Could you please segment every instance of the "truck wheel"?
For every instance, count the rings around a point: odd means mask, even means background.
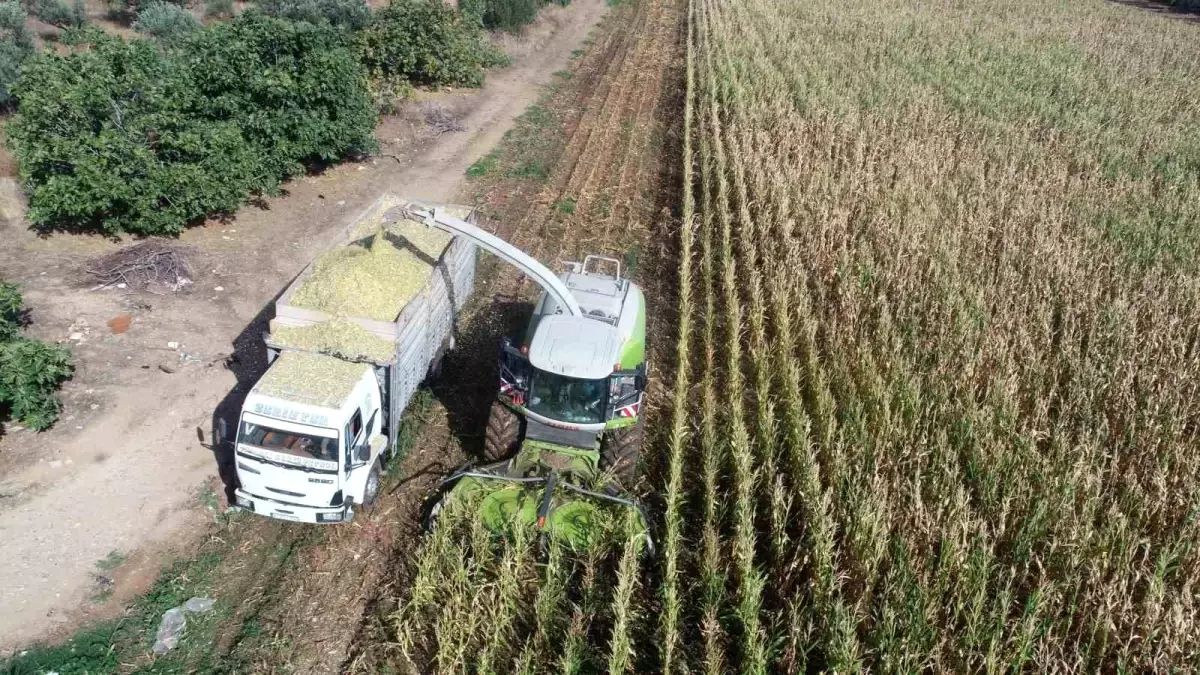
[[[362,506],[369,507],[373,506],[378,496],[381,484],[381,474],[379,462],[376,462],[368,475],[365,486],[362,502]]]
[[[599,468],[603,471],[612,470],[619,482],[628,487],[635,481],[637,466],[644,438],[643,418],[639,417],[634,424],[608,432],[602,438]]]
[[[492,404],[485,432],[484,457],[487,461],[498,461],[506,458],[514,454],[520,445],[520,417],[501,403],[497,401]]]

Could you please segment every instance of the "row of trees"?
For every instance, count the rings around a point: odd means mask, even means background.
[[[480,86],[485,69],[506,59],[483,39],[483,26],[515,28],[528,20],[508,6],[543,5],[543,0],[482,0],[465,15],[437,0],[399,0],[372,12],[363,0],[268,0],[228,21],[205,26],[180,2],[120,0],[113,10],[131,19],[135,30],[154,39],[125,40],[88,25],[81,0],[0,0],[0,106],[18,110],[5,129],[28,200],[28,219],[37,228],[106,233],[172,234],[208,216],[237,209],[249,196],[276,191],[281,182],[311,167],[374,149],[374,126],[382,96],[418,85]],[[22,297],[17,286],[0,282],[0,413],[39,431],[52,425],[61,409],[54,392],[72,371],[68,349],[21,336]],[[61,49],[39,54],[25,24],[30,15],[64,30]],[[207,0],[207,16],[232,16],[231,0]]]
[[[142,6],[135,26],[159,39],[127,41],[89,26],[65,33],[66,52],[25,56],[12,92],[19,110],[6,129],[29,203],[28,219],[37,228],[115,233],[171,234],[211,214],[233,211],[251,195],[273,192],[282,181],[313,166],[373,150],[378,91],[392,92],[415,85],[479,86],[486,69],[504,58],[484,41],[481,29],[438,0],[401,0],[375,11],[341,0],[265,0],[263,9],[251,9],[229,21],[202,27],[182,8],[161,3]],[[0,25],[17,34],[25,30],[0,11]]]

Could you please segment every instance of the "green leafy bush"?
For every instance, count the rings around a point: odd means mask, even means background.
[[[271,186],[258,176],[256,156],[233,120],[211,120],[202,113],[204,105],[183,68],[148,41],[126,42],[118,38],[95,34],[89,49],[64,55],[43,54],[28,63],[16,90],[22,110],[9,124],[8,134],[29,204],[27,217],[35,227],[93,230],[114,234],[124,231],[145,234],[178,232],[185,224],[206,214],[235,209],[247,193]]]
[[[0,405],[7,406],[12,417],[19,420],[29,428],[40,431],[49,427],[56,421],[62,406],[53,393],[72,372],[70,353],[66,347],[23,338],[0,344]]]
[[[60,412],[60,404],[54,394],[61,382],[69,377],[72,371],[69,351],[64,347],[25,338],[20,335],[20,322],[22,311],[22,296],[17,285],[0,282],[0,411],[6,411],[31,429],[42,430],[52,425]]]
[[[128,22],[135,19],[147,5],[156,2],[164,2],[182,7],[187,7],[192,5],[195,0],[107,0],[110,18],[115,20]]]
[[[29,4],[29,13],[45,23],[62,28],[70,28],[82,26],[86,23],[86,13],[83,0],[71,0],[70,4],[65,0],[33,0]]]
[[[534,20],[540,8],[554,1],[561,6],[567,6],[570,0],[460,0],[459,7],[465,20],[490,29],[499,29],[515,32]]]
[[[13,85],[17,82],[23,63],[36,52],[32,40],[24,27],[27,17],[25,9],[15,0],[0,2],[0,108],[10,108],[15,101],[11,93]]]
[[[415,84],[434,85],[479,86],[482,82],[485,68],[504,61],[504,56],[485,42],[478,27],[463,19],[457,11],[437,0],[411,0],[394,2],[375,11],[371,25],[359,34],[360,59],[373,78],[386,81],[403,78]]]
[[[483,22],[486,27],[500,29],[514,32],[533,21],[540,6],[544,4],[543,0],[486,0],[486,7],[483,17]]]
[[[274,191],[282,179],[300,173],[313,162],[326,162],[373,147],[374,110],[362,70],[342,33],[332,27],[286,22],[249,11],[231,21],[195,32],[165,51],[144,40],[131,41],[95,34],[90,48],[65,55],[42,54],[29,62],[16,89],[22,111],[9,123],[8,134],[29,203],[28,218],[35,227],[147,234],[175,233],[204,216],[236,209],[250,194]]]
[[[371,12],[365,0],[258,0],[258,6],[268,15],[295,21],[306,21],[310,23],[325,23],[358,31],[371,23]]]
[[[276,186],[279,179],[302,173],[309,164],[335,161],[349,154],[373,150],[376,117],[365,74],[345,34],[329,26],[288,22],[247,11],[229,23],[217,24],[198,33],[179,51],[187,60],[190,77],[204,103],[204,116],[213,120],[234,120],[259,157],[258,171],[265,171]]]
[[[459,0],[458,7],[464,21],[476,26],[484,27],[484,17],[487,7],[487,0]]]
[[[22,310],[23,299],[18,286],[0,281],[0,343],[15,339],[19,334],[20,322]]]
[[[161,2],[152,2],[141,9],[135,22],[132,27],[139,32],[148,35],[166,43],[175,43],[201,28],[200,22],[186,9],[180,6]]]
[[[205,16],[211,18],[219,18],[232,17],[233,13],[233,7],[232,0],[206,0],[205,5]]]

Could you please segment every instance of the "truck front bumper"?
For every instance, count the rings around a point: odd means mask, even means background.
[[[323,524],[331,524],[348,522],[354,518],[354,512],[349,504],[336,507],[309,507],[270,499],[251,494],[241,489],[235,491],[236,499],[236,507],[261,515],[287,521]]]

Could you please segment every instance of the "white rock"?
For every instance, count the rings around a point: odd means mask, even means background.
[[[84,336],[82,332],[74,332],[69,335],[69,340],[78,341],[83,340]]]
[[[63,467],[63,462],[60,460],[54,460],[49,463],[50,467],[55,469]]]
[[[127,287],[127,283],[119,283],[115,286],[119,289],[124,289]]]
[[[178,349],[180,345],[179,342],[173,341],[167,343],[167,347],[170,349]]]
[[[193,597],[183,605],[183,609],[188,612],[197,613],[204,613],[210,611],[215,604],[215,600],[207,597]]]
[[[91,404],[90,409],[95,410],[99,409],[100,405],[98,404]]]
[[[343,206],[347,203],[346,202],[345,200],[341,200],[335,203],[338,206]]]
[[[221,286],[218,286],[214,288],[214,291],[219,292],[223,291],[225,289]]]

